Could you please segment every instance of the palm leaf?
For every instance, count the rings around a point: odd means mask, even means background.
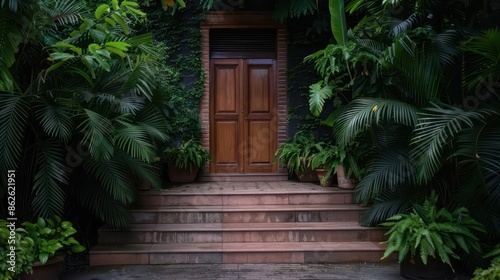
[[[2,120],[0,123],[0,145],[3,149],[0,149],[0,164],[10,169],[18,165],[22,152],[22,148],[24,136],[24,132],[28,124],[30,117],[30,109],[29,104],[25,97],[15,94],[3,93],[0,97],[0,119]]]
[[[65,198],[65,194],[62,185],[68,184],[68,178],[65,171],[63,150],[61,149],[61,145],[56,139],[51,138],[37,144],[37,149],[36,164],[37,170],[34,178],[33,189],[34,197],[32,203],[35,213],[43,217],[52,217],[57,215],[61,216],[63,213]]]
[[[73,134],[74,123],[72,119],[73,111],[71,107],[63,106],[59,106],[50,104],[45,100],[41,99],[36,103],[34,105],[34,111],[37,118],[42,126],[44,130],[49,136],[58,138],[62,141],[67,143],[69,141]]]
[[[91,154],[94,159],[99,160],[107,160],[111,158],[114,150],[112,133],[114,130],[111,121],[98,113],[84,108],[84,112],[86,117],[78,128],[81,129],[85,132],[82,142],[87,145]]]
[[[126,151],[131,157],[135,157],[140,159],[146,162],[152,162],[156,155],[155,148],[147,131],[140,126],[130,123],[130,121],[125,118],[115,119],[120,125],[115,131],[115,133],[113,141],[118,149]]]
[[[390,149],[382,151],[378,157],[370,164],[366,175],[356,187],[355,200],[357,202],[365,202],[378,196],[382,192],[387,189],[393,190],[404,184],[414,185],[415,179],[414,175],[415,171],[410,163],[408,151],[407,149],[391,147]]]
[[[86,171],[95,178],[97,179],[100,184],[111,196],[115,200],[123,204],[129,204],[135,201],[135,189],[128,171],[125,164],[114,159],[102,161],[97,161],[90,159],[86,159],[83,164]]]
[[[117,228],[125,228],[130,224],[131,218],[130,213],[124,204],[114,199],[111,194],[98,184],[92,181],[87,183],[83,186],[75,189],[77,202],[88,209],[97,217],[112,227]]]
[[[348,105],[337,121],[334,127],[335,135],[338,143],[345,146],[359,135],[373,126],[386,122],[393,122],[412,127],[417,124],[417,116],[418,108],[407,103],[396,100],[387,99],[365,98],[361,98],[353,101]]]
[[[442,154],[446,147],[460,131],[467,127],[471,127],[477,122],[483,122],[486,117],[494,113],[492,110],[484,110],[473,112],[464,111],[458,108],[442,104],[441,105],[435,104],[434,107],[424,109],[420,114],[419,122],[415,130],[415,134],[412,140],[413,149],[411,155],[415,160],[418,171],[417,177],[419,182],[427,182],[440,168],[445,157]]]

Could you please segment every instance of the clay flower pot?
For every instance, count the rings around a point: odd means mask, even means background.
[[[334,179],[333,173],[329,178],[327,178],[325,179],[326,174],[327,176],[328,170],[324,169],[316,169],[316,172],[319,180],[322,187],[332,187]]]
[[[357,180],[354,178],[347,177],[344,166],[342,165],[338,165],[337,170],[338,187],[342,189],[353,189],[355,188],[357,184]]]

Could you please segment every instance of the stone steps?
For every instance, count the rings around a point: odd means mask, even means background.
[[[127,230],[116,230],[108,228],[101,229],[99,237],[99,244],[104,245],[112,244],[143,243],[216,243],[267,242],[345,242],[368,241],[384,241],[384,230],[379,228],[369,228],[360,226],[355,222],[307,222],[303,223],[212,223],[201,226],[197,224],[134,224]]]
[[[173,206],[169,207],[165,206],[154,208],[132,210],[133,223],[155,223],[164,224],[187,223],[258,223],[281,222],[317,222],[340,221],[358,221],[360,213],[365,208],[352,204],[327,204],[323,205],[262,205],[254,206],[250,205],[234,206]]]
[[[284,181],[288,180],[288,175],[285,171],[285,173],[222,173],[204,174],[200,174],[199,178],[198,178],[200,182],[257,182],[255,181],[265,182]]]
[[[384,245],[379,244],[384,238],[384,229],[362,227],[358,225],[359,217],[364,208],[352,203],[352,191],[335,188],[323,188],[316,184],[289,181],[243,182],[226,181],[187,184],[160,191],[141,191],[137,202],[131,212],[133,220],[129,230],[114,230],[105,227],[99,230],[99,244],[90,251],[90,265],[125,264],[211,263],[328,263],[379,262],[384,250]]]
[[[178,263],[333,263],[372,262],[379,262],[383,254],[384,246],[374,242],[275,242],[271,243],[245,242],[243,243],[177,243],[153,244],[134,244],[107,246],[97,245],[90,260],[91,266],[105,263],[109,265],[116,264],[155,264]],[[391,257],[388,261],[395,261]]]
[[[163,206],[220,206],[243,205],[304,205],[327,204],[347,204],[352,202],[352,191],[335,188],[319,188],[313,184],[306,184],[307,187],[303,188],[292,183],[287,190],[267,190],[263,189],[257,191],[253,189],[247,190],[243,189],[233,192],[222,187],[227,184],[213,183],[206,183],[202,184],[193,184],[191,189],[186,189],[169,191],[165,190],[157,191],[148,191],[142,192],[137,201],[136,207],[141,208],[145,207],[149,208]]]

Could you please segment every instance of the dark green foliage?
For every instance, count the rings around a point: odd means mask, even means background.
[[[0,115],[4,121],[0,125],[0,170],[18,169],[18,196],[16,216],[21,220],[30,220],[34,216],[51,217],[65,213],[69,216],[86,208],[98,218],[113,226],[124,227],[128,221],[127,207],[135,200],[135,186],[137,182],[147,181],[159,188],[160,180],[153,163],[157,153],[157,146],[168,139],[168,93],[155,82],[153,78],[162,80],[167,74],[155,60],[162,55],[162,47],[154,47],[151,33],[138,34],[134,28],[136,23],[143,22],[145,14],[139,10],[138,4],[132,1],[114,1],[99,6],[90,14],[83,11],[80,2],[60,0],[56,1],[40,1],[19,9],[16,15],[21,21],[8,24],[22,24],[23,38],[15,48],[10,47],[16,58],[12,65],[0,70],[9,72],[11,83],[0,84]],[[9,26],[0,26],[1,33]],[[39,19],[39,25],[30,26]]]
[[[446,208],[437,208],[437,203],[438,197],[433,192],[430,198],[426,199],[422,205],[414,204],[412,212],[408,214],[400,214],[390,217],[387,222],[381,224],[381,226],[390,227],[389,231],[385,234],[390,236],[386,242],[388,245],[384,254],[383,259],[395,252],[399,252],[399,262],[406,258],[420,258],[425,265],[429,257],[442,259],[441,261],[451,266],[451,258],[460,259],[455,250],[459,248],[468,253],[472,250],[477,251],[481,251],[479,243],[479,238],[474,235],[480,232],[485,232],[483,225],[478,222],[471,217],[467,209],[463,208],[457,209],[451,213]]]

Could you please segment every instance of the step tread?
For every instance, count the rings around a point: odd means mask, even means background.
[[[111,232],[134,231],[140,232],[144,231],[173,232],[185,231],[194,232],[221,231],[225,232],[238,231],[276,231],[299,230],[367,230],[371,231],[380,230],[385,230],[384,228],[374,227],[365,227],[358,224],[358,222],[278,222],[274,223],[206,223],[202,224],[198,223],[188,224],[131,224],[128,229],[114,229],[107,227],[100,228],[100,232]]]
[[[367,209],[356,204],[336,204],[298,205],[276,204],[270,205],[195,205],[164,206],[143,207],[135,209],[131,209],[131,213],[140,212],[264,212],[302,211],[318,211],[341,210],[358,210]]]
[[[128,253],[144,254],[145,253],[195,253],[218,252],[235,252],[239,253],[246,252],[303,252],[330,251],[343,252],[384,251],[386,246],[377,242],[371,242],[367,241],[365,242],[288,242],[256,243],[173,243],[151,244],[131,244],[109,245],[97,245],[91,250],[91,254]]]
[[[240,182],[223,183],[197,182],[171,187],[167,189],[142,191],[138,195],[223,195],[249,195],[256,194],[260,195],[289,194],[321,194],[319,193],[335,194],[352,193],[354,190],[346,190],[335,187],[327,188],[322,187],[314,183],[307,183],[287,181],[285,182]]]

